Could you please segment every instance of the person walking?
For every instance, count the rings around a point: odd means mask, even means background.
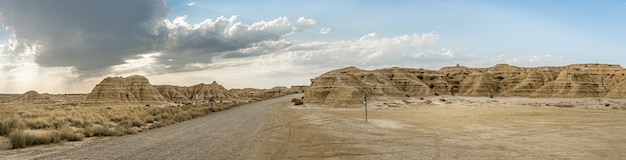
[[[211,106],[210,108],[210,112],[214,112],[213,106],[215,102],[215,97],[213,96],[211,96],[209,100],[209,102]]]

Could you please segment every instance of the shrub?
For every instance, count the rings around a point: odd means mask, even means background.
[[[122,125],[126,128],[136,127],[140,127],[146,125],[146,123],[136,118],[131,119],[125,120],[120,123]]]
[[[84,137],[85,136],[81,133],[77,133],[73,131],[69,128],[63,128],[56,132],[59,136],[60,140],[77,141],[81,141]]]
[[[88,136],[111,136],[116,135],[116,132],[108,127],[102,126],[96,126],[89,128],[85,130],[85,135]]]
[[[9,135],[11,132],[15,127],[15,121],[13,120],[3,120],[5,121],[0,121],[0,136],[2,136]]]
[[[32,141],[33,137],[32,135],[24,133],[23,131],[14,131],[16,132],[12,132],[9,136],[11,144],[13,149],[24,148],[29,145],[32,145],[30,141]]]
[[[57,142],[54,137],[52,133],[48,131],[43,131],[39,133],[31,133],[20,130],[21,131],[16,131],[12,132],[9,136],[12,146],[13,149],[24,148],[28,146],[43,144],[49,144],[55,142]]]
[[[32,129],[43,129],[53,127],[53,125],[49,122],[45,120],[38,118],[39,119],[29,120],[31,121],[26,121],[26,125]]]
[[[303,103],[302,99],[294,98],[293,97],[292,102],[294,102],[294,105],[302,105]]]

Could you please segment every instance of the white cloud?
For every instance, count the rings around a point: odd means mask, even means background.
[[[303,17],[300,17],[296,22],[297,24],[294,29],[296,31],[306,31],[311,29],[318,23],[315,20],[311,19],[307,19]]]
[[[252,57],[270,53],[275,50],[283,48],[291,44],[283,39],[283,37],[292,33],[310,30],[316,21],[310,19],[300,18],[294,23],[284,16],[270,21],[262,21],[247,25],[240,22],[236,22],[237,16],[232,16],[228,18],[222,16],[214,20],[208,19],[202,22],[195,24],[187,24],[185,16],[174,19],[173,21],[165,20],[164,25],[167,29],[168,37],[160,51],[161,55],[157,57],[157,65],[162,65],[162,73],[196,70],[211,66],[210,63],[214,63],[213,59],[228,58],[239,58]]]
[[[191,2],[187,4],[187,6],[191,6],[189,7],[194,6],[196,5],[196,2]]]
[[[421,58],[438,57],[447,57],[451,58],[455,57],[454,51],[450,49],[446,48],[442,48],[439,50],[425,50],[418,53],[411,54],[411,57],[417,58]]]
[[[322,27],[319,32],[320,34],[324,34],[324,35],[329,33],[331,31],[331,27]]]
[[[433,33],[406,35],[388,38],[377,37],[375,33],[371,33],[363,36],[359,40],[328,42],[312,42],[308,43],[294,44],[282,50],[276,51],[275,53],[259,57],[256,63],[260,65],[259,67],[274,64],[278,61],[282,64],[294,64],[290,66],[297,66],[310,68],[314,66],[329,69],[341,66],[354,66],[369,67],[393,65],[404,65],[417,63],[419,59],[408,56],[411,53],[422,50],[426,51],[431,50],[430,52],[438,52],[432,49],[440,36]],[[436,55],[450,56],[449,50],[441,50]]]

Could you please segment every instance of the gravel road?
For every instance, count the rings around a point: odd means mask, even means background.
[[[36,158],[39,159],[243,159],[254,156],[249,154],[255,153],[253,145],[258,137],[265,124],[274,114],[273,110],[290,102],[291,98],[303,96],[300,94],[296,94],[268,100],[256,102],[232,108],[228,110],[211,114],[207,116],[160,128],[138,134],[125,136],[86,144],[80,146],[56,153]]]

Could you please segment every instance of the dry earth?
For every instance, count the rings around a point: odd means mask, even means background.
[[[84,142],[66,142],[61,144],[37,146],[23,149],[7,150],[0,150],[0,159],[241,159],[251,152],[251,145],[257,138],[266,122],[273,115],[272,108],[289,104],[291,98],[302,95],[292,95],[243,105],[202,117],[155,129],[138,134],[112,138],[99,139],[89,138]]]
[[[584,99],[580,100],[564,99],[501,98],[496,100],[485,98],[463,97],[448,97],[445,102],[438,101],[438,97],[430,97],[431,104],[427,100],[415,100],[408,102],[378,102],[371,104],[368,116],[368,122],[364,122],[364,109],[333,109],[312,105],[282,107],[277,110],[279,116],[271,120],[270,131],[258,142],[255,156],[259,159],[621,159],[626,156],[626,121],[625,110],[597,108],[589,108],[593,102],[610,100]],[[579,101],[582,107],[575,106],[571,108],[551,107],[572,101]],[[587,104],[582,102],[594,101]]]
[[[196,119],[134,135],[116,138],[88,139],[84,142],[68,142],[61,144],[14,150],[0,150],[1,159],[28,159],[32,158],[53,159],[319,159],[621,159],[626,156],[626,136],[626,110],[610,108],[624,104],[620,101],[608,99],[542,99],[516,98],[432,97],[421,100],[375,102],[369,103],[368,122],[364,122],[364,109],[338,109],[308,104],[297,106],[288,104],[289,98],[302,96],[294,95],[250,104]],[[591,105],[610,103],[612,107],[597,106]]]

